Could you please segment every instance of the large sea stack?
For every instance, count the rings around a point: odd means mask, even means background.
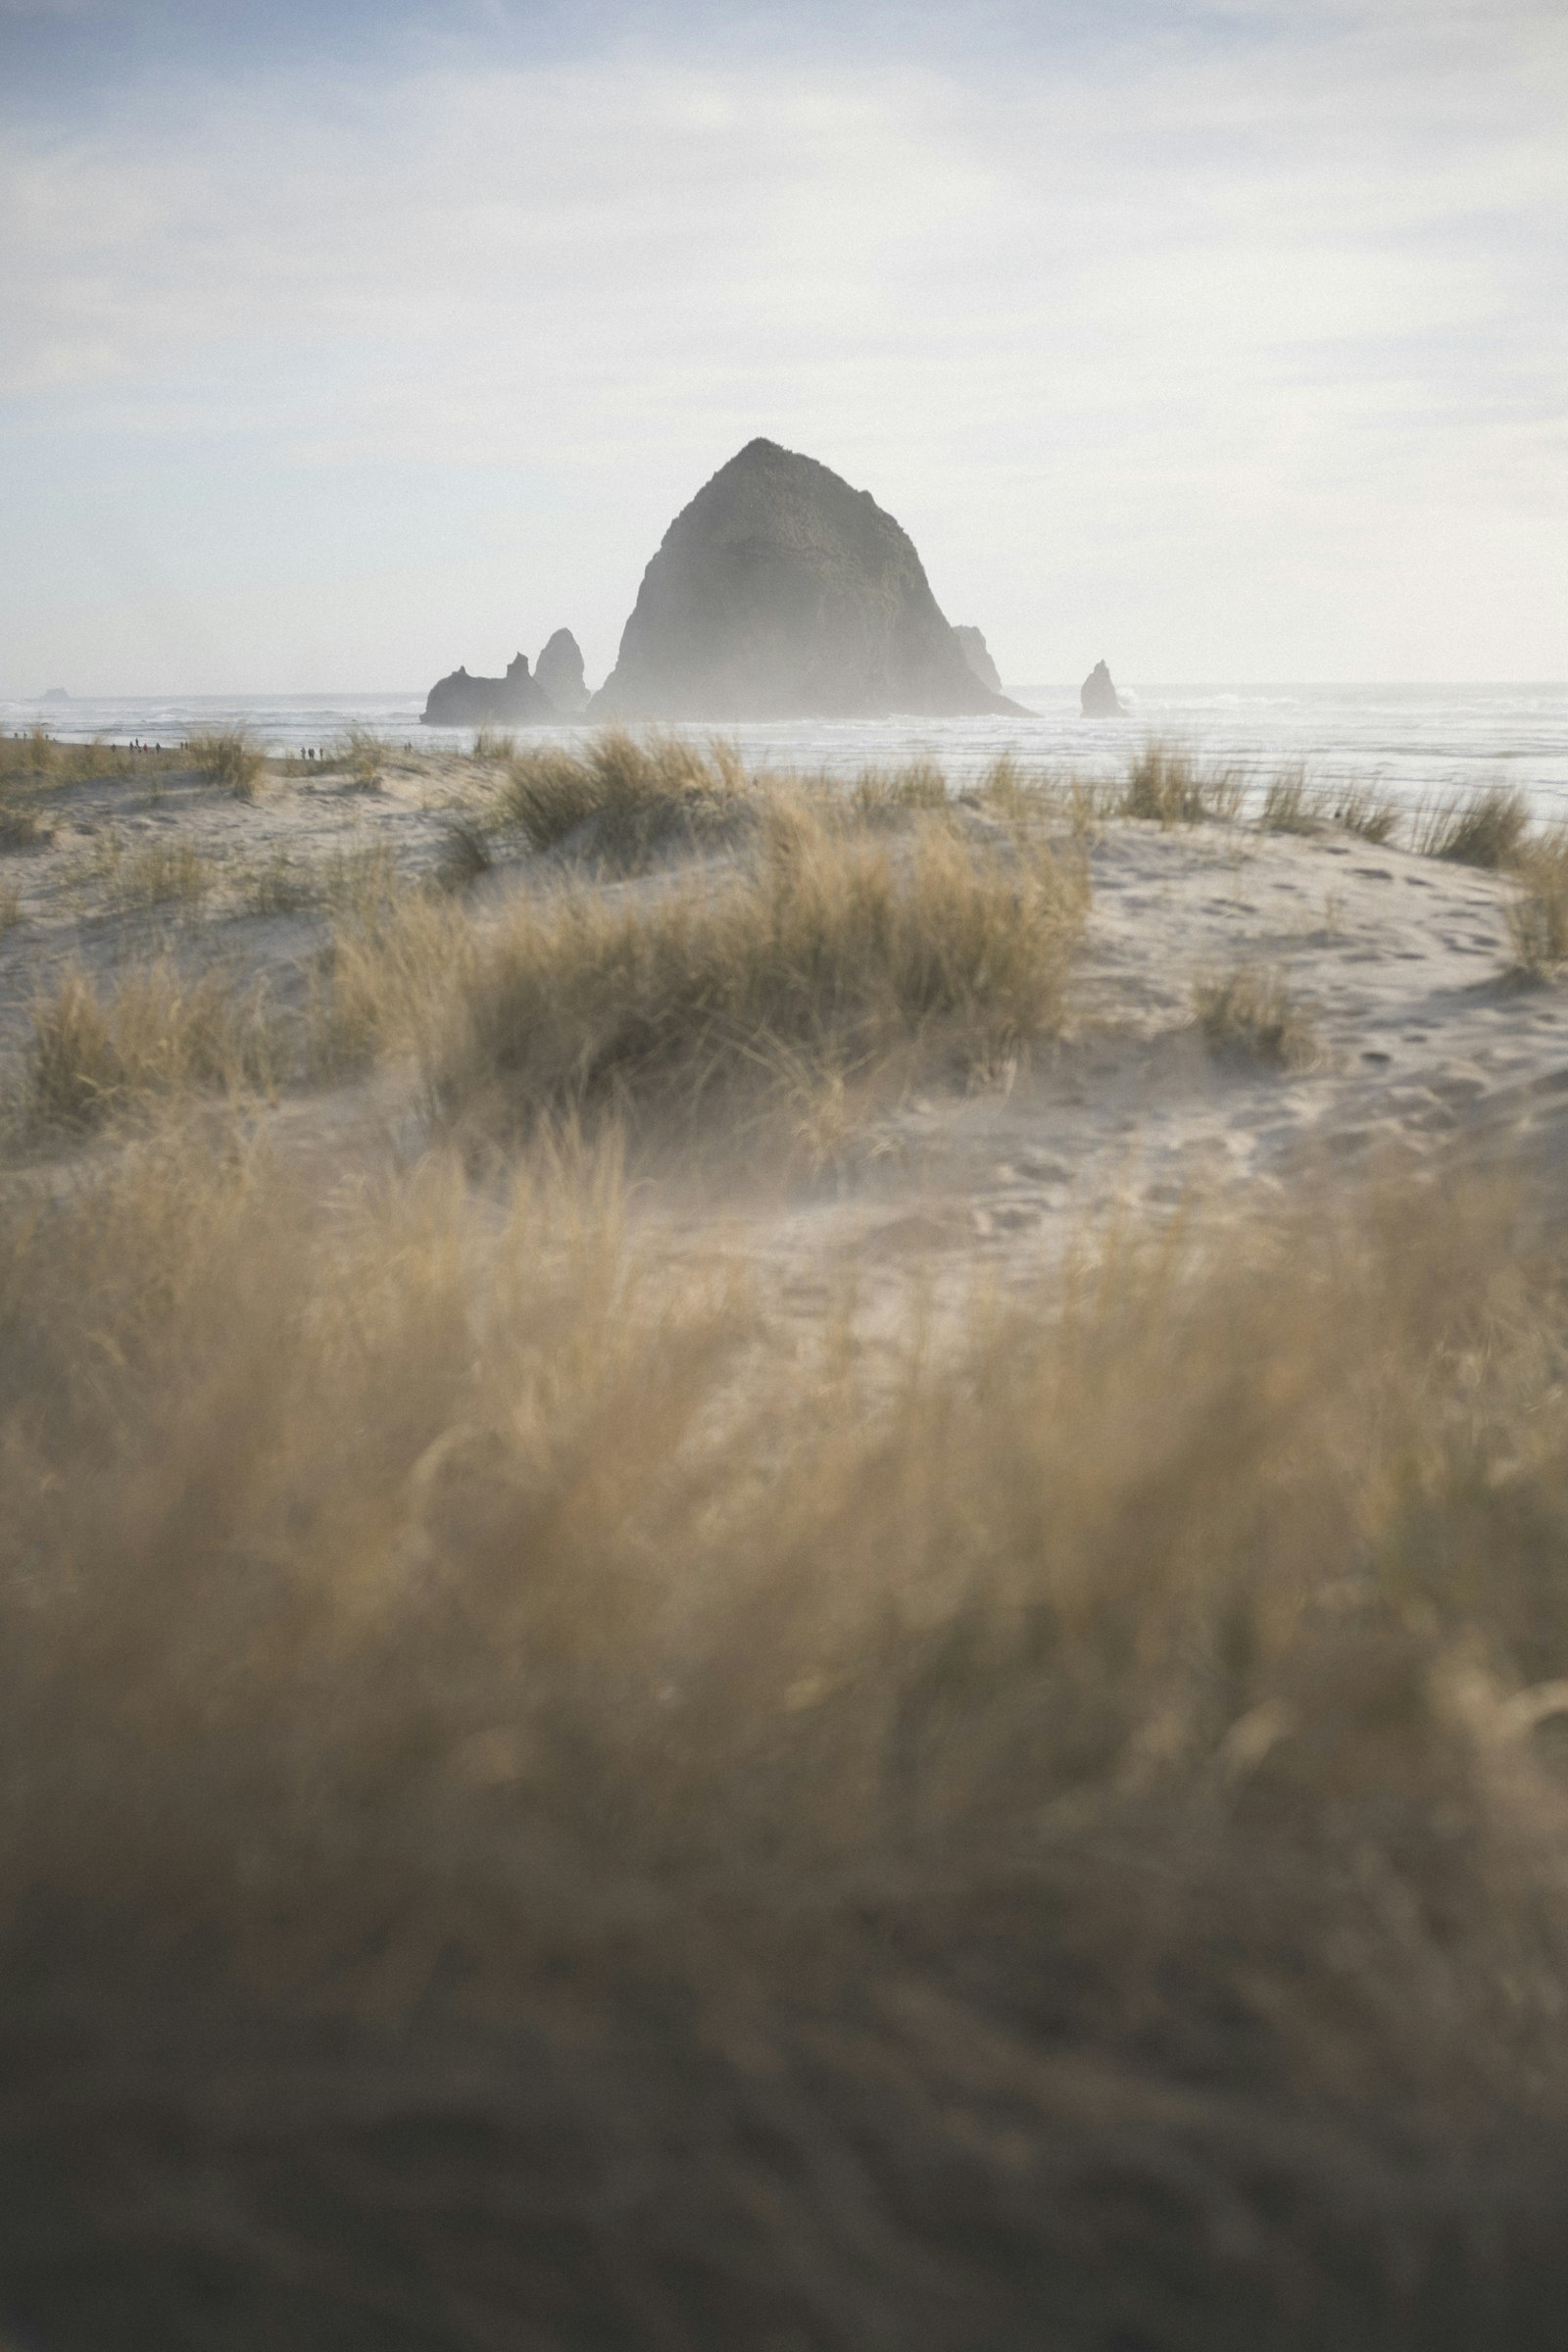
[[[673,521],[648,566],[611,676],[589,707],[591,716],[670,721],[1013,712],[1018,708],[975,676],[956,634],[940,611],[912,542],[894,518],[823,465],[758,438],[721,468]]]
[[[968,624],[955,624],[955,632],[972,673],[986,686],[999,694],[1002,689],[1001,678],[980,627]]]

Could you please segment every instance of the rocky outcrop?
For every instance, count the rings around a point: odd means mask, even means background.
[[[911,540],[893,517],[819,463],[761,439],[752,442],[714,475],[673,521],[645,573],[613,671],[589,708],[591,716],[672,721],[1009,712],[1017,708],[973,673],[957,635],[940,612]]]
[[[1125,714],[1125,707],[1111,679],[1106,663],[1102,660],[1098,662],[1081,688],[1081,712],[1086,717],[1119,716]]]
[[[976,625],[955,624],[955,632],[972,674],[995,693],[1002,693],[1002,681],[981,630]]]
[[[534,678],[557,712],[565,717],[577,716],[586,709],[590,698],[585,679],[583,656],[570,629],[561,628],[553,634],[538,657]]]
[[[421,723],[436,725],[514,724],[570,719],[581,715],[589,701],[582,655],[570,630],[557,629],[540,655],[536,671],[531,675],[527,659],[519,652],[501,678],[470,676],[463,666],[442,679],[430,690]]]
[[[421,723],[436,725],[458,725],[523,722],[557,717],[557,711],[530,671],[526,657],[518,653],[502,678],[470,676],[464,666],[446,676],[430,690]]]

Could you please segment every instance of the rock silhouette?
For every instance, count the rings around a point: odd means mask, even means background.
[[[501,678],[470,676],[463,666],[439,680],[429,693],[420,723],[456,725],[501,722],[514,723],[555,717],[557,712],[535,678],[531,677],[527,659],[519,652]]]
[[[956,634],[936,603],[914,546],[894,517],[818,462],[758,438],[719,470],[672,522],[647,569],[611,676],[589,707],[591,716],[679,721],[1013,711],[1017,708],[974,674]]]
[[[429,693],[420,723],[447,725],[543,722],[579,716],[590,700],[583,673],[583,657],[570,630],[564,628],[555,631],[540,656],[536,672],[531,674],[526,657],[518,653],[502,678],[470,676],[463,666],[439,680]]]
[[[1098,662],[1081,688],[1081,713],[1087,717],[1115,716],[1125,715],[1125,708],[1114,686],[1106,662],[1102,660]]]
[[[585,710],[590,698],[584,675],[583,656],[570,629],[561,628],[553,634],[540,654],[535,669],[535,680],[557,711],[564,716],[576,716]]]
[[[1001,693],[1002,681],[981,630],[976,625],[955,624],[955,631],[967,663],[974,676],[995,693]]]

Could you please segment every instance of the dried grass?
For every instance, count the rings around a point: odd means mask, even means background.
[[[1259,810],[1259,822],[1265,830],[1308,836],[1320,831],[1323,811],[1321,796],[1311,784],[1304,764],[1298,763],[1282,770],[1267,781]]]
[[[519,829],[530,848],[546,852],[581,835],[581,847],[597,863],[616,871],[632,871],[675,850],[731,839],[752,801],[738,756],[721,741],[702,747],[683,737],[652,733],[638,739],[622,729],[609,729],[593,736],[579,751],[540,745],[517,755],[511,763],[502,799],[502,818]]]
[[[0,787],[38,786],[57,780],[67,748],[58,744],[43,726],[35,725],[24,732],[0,734]]]
[[[796,1107],[802,1133],[825,1134],[832,1102],[853,1119],[852,1091],[923,1066],[981,1076],[1007,1068],[1061,1018],[1066,973],[1088,903],[1082,864],[1000,832],[930,815],[765,795],[747,800],[749,851],[721,866],[691,866],[624,898],[575,878],[538,888],[480,929],[457,902],[462,886],[488,868],[489,837],[473,825],[451,829],[447,855],[424,886],[404,877],[390,844],[370,840],[305,869],[280,860],[237,878],[241,903],[266,913],[319,906],[333,918],[305,1019],[304,1066],[318,1077],[353,1073],[389,1050],[416,1052],[447,1115],[523,1129],[585,1109],[693,1107],[708,1096],[742,1091]],[[93,874],[119,903],[153,904],[206,888],[213,876],[195,856],[133,850],[109,831],[95,843]],[[595,784],[633,778],[621,802],[603,797],[600,811],[624,840],[665,792],[676,758],[603,738],[582,764]],[[716,771],[732,807],[743,803],[739,779],[696,754],[691,796],[708,795]]]
[[[657,1222],[623,1187],[616,1123],[589,1150],[572,1114],[787,1086],[842,1105],[858,1061],[907,1053],[995,1067],[1058,1019],[1087,886],[1017,828],[989,845],[935,808],[834,808],[759,798],[744,858],[606,894],[562,882],[483,931],[370,846],[309,883],[338,917],[315,1048],[326,1068],[414,1045],[456,1114],[495,1110],[532,1140],[481,1188],[439,1157],[380,1179],[274,1159],[220,1112],[101,1139],[72,1166],[0,1180],[0,2178],[5,2321],[40,2343],[231,2346],[739,2345],[1167,2347],[1174,2352],[1555,2352],[1567,2298],[1568,1963],[1568,1270],[1559,1218],[1463,1184],[1328,1196],[1280,1220],[1112,1241],[1023,1297],[822,1273],[817,1306]],[[33,1121],[83,1129],[147,1103],[270,1084],[285,1035],[230,979],[185,979],[167,958],[114,985],[70,972],[36,1006],[27,1069]],[[1293,1067],[1309,1031],[1274,974],[1212,980],[1197,1009],[1215,1048]],[[1535,969],[1554,968],[1568,925],[1568,857],[1553,839],[1514,852]],[[610,828],[679,787],[614,755]]]
[[[244,802],[255,799],[265,772],[265,757],[248,728],[238,725],[200,733],[189,738],[185,750],[191,763],[211,786]]]
[[[950,794],[945,771],[930,758],[917,758],[894,768],[870,767],[861,770],[849,791],[848,800],[851,809],[861,821],[871,823],[940,810],[949,806]]]
[[[190,842],[160,835],[149,838],[130,838],[114,822],[93,827],[85,855],[72,862],[66,879],[78,897],[99,893],[106,906],[122,912],[144,911],[171,905],[196,906],[218,881],[218,866]]]
[[[1504,910],[1511,953],[1511,970],[1522,979],[1539,980],[1552,976],[1568,963],[1568,831],[1560,827],[1527,842],[1513,857],[1517,886]]]
[[[138,910],[172,905],[194,906],[206,896],[218,879],[218,866],[187,841],[156,839],[128,848],[115,836],[105,837],[114,844],[105,875],[111,903],[125,910]]]
[[[1232,822],[1241,812],[1249,783],[1244,770],[1224,767],[1205,770],[1188,751],[1156,742],[1144,745],[1133,757],[1112,812],[1116,815],[1154,822],[1165,828],[1214,819]]]
[[[381,790],[382,769],[394,752],[393,744],[374,730],[361,726],[352,726],[336,738],[330,748],[328,761],[317,764],[328,766],[342,775],[350,791],[369,793]]]
[[[412,886],[401,870],[394,846],[385,839],[358,840],[318,859],[311,870],[318,901],[337,914],[364,923],[385,921],[410,894]]]
[[[980,805],[1004,817],[1021,817],[1041,806],[1046,780],[1026,770],[1012,752],[1004,751],[992,760],[981,777],[976,793]]]
[[[494,869],[496,859],[489,833],[482,824],[467,818],[456,818],[448,823],[434,876],[438,888],[457,894],[466,890]]]
[[[692,1107],[707,1095],[810,1068],[837,1082],[912,1052],[975,1071],[998,1068],[1060,1019],[1068,966],[1088,903],[1083,870],[1042,849],[1005,854],[963,838],[941,817],[918,818],[901,841],[876,838],[853,815],[801,804],[773,808],[754,861],[724,874],[685,873],[643,899],[616,903],[579,885],[528,901],[463,966],[455,1018],[432,1057],[432,1084],[448,1109],[530,1122],[597,1105]]]
[[[1025,767],[1010,751],[1002,753],[989,765],[973,789],[959,797],[1008,825],[1034,826],[1043,819],[1065,822],[1076,841],[1091,841],[1119,806],[1121,787],[1103,780]]]
[[[1194,1012],[1205,1043],[1213,1054],[1284,1071],[1309,1068],[1320,1058],[1320,1047],[1310,1015],[1293,997],[1280,974],[1245,964],[1223,974],[1200,976],[1193,985]]]
[[[1376,846],[1391,843],[1397,832],[1405,812],[1400,804],[1374,784],[1343,789],[1326,804],[1325,813],[1331,821]]]
[[[324,894],[320,880],[304,861],[280,850],[264,859],[237,868],[229,863],[224,872],[246,911],[264,916],[287,915],[306,911],[320,903]]]
[[[61,743],[43,725],[36,725],[22,735],[0,735],[0,793],[18,785],[39,790],[105,780],[121,780],[158,773],[178,763],[179,756],[172,751],[158,754],[136,753],[99,738],[83,743]]]
[[[762,2344],[784,2328],[827,2348],[1039,2343],[1549,2352],[1564,2294],[1568,1795],[1553,1729],[1565,1704],[1568,1292],[1560,1251],[1482,1196],[1346,1200],[1274,1232],[1232,1225],[1212,1257],[1128,1251],[1010,1309],[980,1296],[950,1325],[883,1313],[867,1338],[847,1296],[811,1327],[630,1239],[611,1163],[569,1156],[480,1201],[452,1173],[318,1198],[246,1151],[199,1152],[182,1135],[130,1153],[60,1197],[0,1196],[0,1740],[12,1802],[0,1812],[1,2155],[20,2191],[0,2211],[9,2317],[45,2342],[353,2343]]]
[[[232,1094],[270,1086],[281,1073],[280,1043],[260,989],[243,989],[221,970],[188,978],[165,956],[103,983],[77,965],[71,966],[33,1002],[25,1060],[24,1112],[36,1125],[82,1129],[101,1123],[156,1097],[183,1097],[197,1089],[219,1089]]]
[[[1531,820],[1527,796],[1518,787],[1498,786],[1470,795],[1437,799],[1415,813],[1414,845],[1422,855],[1496,871],[1513,864],[1525,845]]]
[[[360,1072],[389,1049],[429,1051],[431,1039],[448,1026],[453,999],[479,953],[472,927],[450,898],[397,885],[378,896],[372,875],[358,905],[345,898],[317,977],[308,1019],[308,1062],[315,1077],[334,1077]]]
[[[46,845],[52,838],[52,829],[33,803],[18,799],[0,800],[0,853],[19,852]]]

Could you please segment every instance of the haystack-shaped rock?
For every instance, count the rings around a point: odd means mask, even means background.
[[[585,679],[583,656],[570,629],[561,628],[553,634],[539,656],[535,671],[536,681],[556,712],[567,717],[579,715],[586,708],[590,698]]]
[[[1115,716],[1125,715],[1125,707],[1112,681],[1105,662],[1102,659],[1084,682],[1081,691],[1081,713],[1087,717]]]
[[[464,666],[445,676],[430,690],[420,723],[436,725],[517,723],[556,717],[556,709],[530,671],[526,657],[518,653],[502,678],[470,676]]]
[[[1008,712],[1017,709],[974,675],[956,633],[938,608],[916,551],[898,521],[821,464],[759,438],[721,468],[671,524],[648,568],[622,637],[616,667],[590,707],[592,715],[665,721]]]

